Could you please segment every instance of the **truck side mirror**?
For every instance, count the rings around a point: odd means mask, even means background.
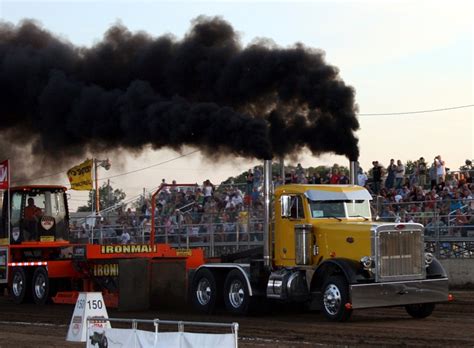
[[[281,207],[281,217],[285,218],[289,218],[291,215],[291,196],[284,195],[280,197]]]

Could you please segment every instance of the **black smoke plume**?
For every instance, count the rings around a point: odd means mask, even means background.
[[[149,145],[155,148],[168,147],[179,149],[185,145],[196,147],[215,156],[228,154],[261,159],[293,155],[306,146],[314,153],[333,152],[355,160],[358,156],[358,140],[353,133],[360,127],[356,117],[355,90],[342,81],[337,68],[326,63],[323,51],[297,44],[290,48],[281,48],[262,40],[242,48],[239,37],[230,24],[219,18],[200,17],[193,21],[189,31],[181,41],[167,35],[155,38],[143,32],[132,33],[121,25],[112,26],[101,41],[90,48],[77,47],[50,33],[34,22],[26,20],[18,25],[0,23],[0,159],[22,152],[34,158],[59,161],[83,156],[88,152],[114,151],[120,149],[137,152]]]

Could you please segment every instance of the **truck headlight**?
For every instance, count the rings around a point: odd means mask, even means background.
[[[432,253],[426,252],[425,255],[425,267],[428,267],[432,262],[434,258],[433,254]]]
[[[373,262],[372,257],[369,256],[365,256],[361,258],[360,261],[364,269],[369,270],[372,268]]]

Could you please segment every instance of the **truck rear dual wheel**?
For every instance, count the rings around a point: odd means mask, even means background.
[[[350,319],[352,313],[352,309],[348,309],[345,305],[349,302],[349,290],[347,281],[343,276],[339,275],[331,276],[324,282],[322,289],[321,304],[321,309],[326,318],[332,321],[344,322]]]
[[[200,312],[208,314],[213,312],[215,310],[216,304],[218,297],[218,290],[215,277],[212,272],[208,269],[202,267],[193,278],[192,287],[191,286],[192,294],[192,300],[194,308]]]
[[[243,275],[241,271],[237,269],[233,269],[235,270],[230,271],[226,278],[224,286],[224,300],[227,311],[234,314],[247,314],[250,308],[251,299],[245,277]]]

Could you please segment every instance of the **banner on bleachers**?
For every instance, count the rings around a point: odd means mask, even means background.
[[[171,347],[180,348],[237,348],[237,343],[236,334],[232,333],[226,334],[212,334],[179,332],[154,332],[130,329],[99,329],[89,328],[88,333],[87,348],[101,348],[105,347],[112,348],[118,347],[141,348],[167,348]]]

